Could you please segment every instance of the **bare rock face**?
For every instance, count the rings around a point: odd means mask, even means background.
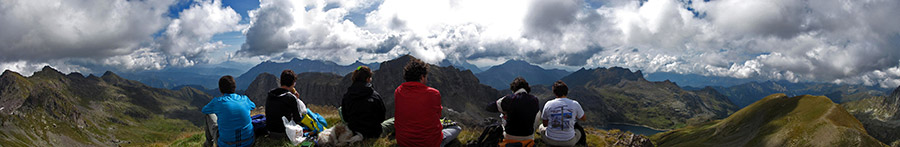
[[[841,105],[852,114],[865,126],[867,133],[886,144],[889,144],[896,141],[900,141],[900,129],[900,99],[900,86],[888,96],[877,96],[857,101],[849,102]]]

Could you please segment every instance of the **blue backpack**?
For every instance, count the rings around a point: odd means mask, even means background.
[[[265,115],[261,114],[259,114],[251,116],[251,121],[253,128],[254,134],[258,136],[264,135],[268,133],[268,132],[266,129],[266,120]]]

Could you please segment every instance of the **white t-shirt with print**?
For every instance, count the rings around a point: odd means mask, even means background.
[[[547,102],[543,108],[541,119],[548,120],[548,126],[546,126],[546,136],[542,136],[554,140],[558,140],[562,141],[571,139],[575,136],[575,132],[574,127],[576,120],[584,116],[584,112],[580,104],[576,101],[566,98],[557,98]]]

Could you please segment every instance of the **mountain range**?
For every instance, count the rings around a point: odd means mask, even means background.
[[[202,91],[188,87],[177,90],[154,88],[132,80],[128,80],[108,71],[101,76],[90,75],[86,77],[78,72],[65,75],[50,67],[45,67],[28,78],[18,73],[7,70],[0,75],[0,123],[0,143],[4,146],[104,146],[131,145],[141,146],[174,139],[183,132],[199,130],[198,125],[203,122],[200,108],[213,98]]]
[[[301,59],[294,58],[288,62],[281,63],[270,61],[263,62],[251,68],[246,72],[235,78],[238,89],[246,89],[257,76],[262,73],[267,73],[275,75],[280,75],[281,71],[288,69],[292,70],[296,73],[313,72],[320,72],[338,74],[342,75],[350,73],[359,66],[364,65],[369,67],[374,70],[379,69],[379,64],[374,63],[368,64],[357,62],[347,65],[340,65],[334,62],[317,60]]]
[[[739,107],[744,107],[755,102],[768,95],[775,93],[783,93],[789,96],[806,95],[823,95],[829,98],[836,103],[848,102],[876,96],[885,95],[886,89],[873,86],[824,83],[794,83],[786,81],[777,81],[755,82],[756,81],[729,87],[715,86],[714,89],[727,96]]]
[[[729,77],[713,76],[707,76],[696,74],[685,74],[670,72],[655,72],[653,73],[649,73],[645,75],[645,79],[652,81],[660,81],[669,80],[681,86],[686,87],[697,87],[716,86],[729,87],[742,84],[757,81],[761,81],[756,79],[746,79]]]
[[[760,88],[759,93],[772,90],[837,93],[841,101],[860,100],[838,105],[832,102],[837,99],[823,96],[800,96],[789,98],[787,94],[772,95],[754,102],[740,110],[724,92],[720,93],[716,87],[683,88],[671,81],[647,81],[642,72],[618,67],[606,68],[582,69],[559,78],[568,84],[570,98],[579,101],[588,116],[585,126],[600,126],[610,124],[623,124],[675,130],[653,136],[654,143],[663,146],[776,146],[797,145],[882,146],[890,141],[898,142],[896,131],[900,123],[900,87],[889,96],[874,96],[865,93],[876,91],[864,86],[821,86],[824,84],[769,84],[770,88]],[[16,146],[120,146],[125,145],[146,146],[175,139],[183,133],[200,131],[199,127],[203,121],[199,109],[211,100],[213,95],[220,95],[214,90],[194,88],[204,86],[182,85],[171,89],[151,87],[138,81],[125,79],[112,72],[107,72],[100,76],[72,73],[65,75],[50,67],[45,67],[29,77],[10,71],[4,71],[0,77],[0,137],[0,144]],[[499,90],[482,83],[472,70],[431,65],[427,85],[441,91],[444,116],[467,125],[478,124],[483,118],[499,116],[484,111],[483,107],[501,96],[512,93],[507,87]],[[297,90],[306,104],[325,106],[337,106],[350,83],[350,73],[341,75],[330,72],[298,72]],[[403,67],[414,57],[408,55],[377,64],[373,81],[374,89],[385,98],[389,116],[393,116],[393,90],[402,83]],[[264,106],[266,92],[278,86],[278,75],[260,71],[247,85],[248,89],[238,92],[245,94],[258,105]],[[538,84],[532,84],[532,93],[543,103],[553,98],[550,85]]]
[[[772,94],[736,112],[727,118],[710,122],[703,124],[690,126],[672,131],[657,134],[651,137],[655,144],[661,146],[868,146],[887,146],[867,134],[866,130],[860,122],[839,105],[832,102],[829,98],[822,96],[812,96],[806,95],[793,97],[789,97],[784,94]]]
[[[549,85],[565,76],[571,74],[568,71],[556,69],[545,69],[535,65],[533,65],[525,61],[517,60],[509,60],[502,64],[494,66],[485,71],[476,74],[476,75],[482,84],[488,85],[496,89],[509,89],[511,81],[517,77],[522,77],[529,81],[530,84],[535,85]]]
[[[586,124],[593,125],[601,125],[611,123],[623,123],[641,125],[657,128],[673,128],[686,125],[691,122],[699,122],[712,119],[723,118],[737,109],[724,96],[710,89],[687,91],[670,82],[651,82],[644,80],[640,71],[632,72],[627,69],[615,67],[611,68],[583,69],[561,79],[568,82],[571,88],[571,96],[585,106],[587,114],[591,116]],[[432,65],[429,69],[427,85],[440,90],[442,95],[442,104],[448,109],[445,115],[469,125],[480,122],[482,117],[495,117],[499,114],[486,113],[482,107],[504,95],[511,93],[506,87],[502,92],[489,86],[479,83],[479,79],[469,70],[462,70],[451,67],[442,67]],[[300,73],[296,88],[300,93],[302,101],[309,104],[337,106],[350,83],[349,74],[342,76],[329,73]],[[390,117],[393,113],[393,90],[404,81],[402,77],[403,68],[413,56],[403,56],[399,58],[381,63],[380,68],[374,71],[373,84],[377,92],[384,96]],[[263,100],[266,92],[277,86],[277,76],[263,73],[259,75],[247,90],[247,95],[259,105],[264,104]],[[548,85],[532,85],[532,93],[544,101],[553,98]]]
[[[692,91],[686,90],[669,81],[653,82],[645,80],[641,71],[632,72],[628,69],[617,67],[610,68],[581,69],[560,79],[569,86],[569,97],[579,102],[585,109],[586,113],[593,117],[589,121],[599,121],[603,123],[620,123],[638,125],[661,129],[671,129],[715,119],[723,118],[738,109],[723,95],[710,88]],[[548,99],[553,97],[548,86],[545,92]]]
[[[237,75],[243,73],[253,65],[229,61],[217,64],[207,64],[188,67],[169,67],[159,70],[133,71],[119,72],[117,74],[125,78],[138,81],[152,87],[170,89],[175,89],[180,86],[189,85],[194,85],[193,87],[200,89],[215,89],[217,86],[217,82],[220,77],[226,75]]]
[[[860,120],[870,134],[877,139],[885,143],[891,143],[895,145],[900,145],[900,119],[900,86],[888,96],[876,96],[857,101],[849,102],[841,105],[858,119]]]

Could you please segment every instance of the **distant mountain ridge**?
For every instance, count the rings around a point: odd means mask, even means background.
[[[657,134],[651,137],[656,145],[663,146],[887,146],[867,134],[862,124],[840,106],[832,102],[829,98],[822,96],[812,96],[806,95],[794,97],[788,97],[783,94],[772,94],[736,112],[727,118],[699,125],[685,127],[677,130]]]
[[[568,71],[556,69],[545,69],[521,60],[509,60],[502,64],[494,66],[480,73],[476,74],[481,83],[488,85],[496,89],[509,89],[509,83],[515,78],[520,76],[528,80],[531,85],[549,85],[565,76],[571,74]]]
[[[578,101],[583,105],[587,105],[586,110],[591,114],[603,116],[606,122],[636,124],[648,126],[655,128],[670,129],[714,119],[723,118],[737,110],[736,106],[730,102],[727,98],[710,88],[693,91],[684,90],[670,81],[654,82],[647,81],[640,70],[634,72],[620,67],[612,67],[609,68],[581,69],[563,78],[562,81],[566,82],[569,88],[569,97]]]
[[[7,137],[0,138],[0,143],[4,146],[86,146],[146,145],[173,138],[183,131],[196,131],[203,118],[199,109],[213,98],[202,91],[188,87],[176,90],[153,88],[136,81],[124,79],[112,72],[106,72],[100,77],[93,75],[85,76],[79,73],[72,73],[65,75],[50,67],[45,67],[40,71],[36,72],[30,77],[25,77],[18,73],[10,71],[4,71],[0,78],[0,134]]]
[[[900,145],[900,118],[900,87],[898,87],[888,96],[876,96],[857,101],[849,102],[841,105],[862,122],[869,134],[886,144],[890,143]]]
[[[644,75],[646,79],[652,81],[660,81],[669,80],[681,86],[699,87],[714,86],[719,86],[728,87],[747,83],[757,81],[759,80],[754,79],[745,79],[729,77],[711,76],[706,76],[695,74],[682,74],[670,72],[655,72]]]
[[[806,95],[823,95],[829,98],[836,103],[848,102],[876,96],[883,95],[887,89],[872,86],[839,84],[823,83],[794,83],[786,81],[768,81],[764,82],[751,82],[729,87],[715,86],[714,88],[731,99],[732,102],[741,107],[744,107],[752,103],[757,101],[761,98],[773,93],[784,93],[789,96]]]
[[[213,89],[217,88],[217,82],[220,77],[226,75],[236,76],[247,71],[245,70],[251,67],[242,63],[232,62],[230,61],[217,64],[207,65],[197,65],[189,67],[169,67],[159,70],[149,70],[125,72],[118,72],[117,74],[125,78],[138,81],[152,87],[169,89],[173,89],[180,86],[191,85],[197,86],[201,86],[205,89]]]
[[[287,62],[281,63],[269,61],[263,62],[251,68],[246,72],[235,78],[238,89],[247,89],[250,84],[255,78],[257,76],[262,73],[267,73],[275,75],[280,75],[281,71],[288,69],[292,69],[295,73],[314,72],[332,73],[340,75],[347,74],[353,71],[359,66],[364,65],[368,66],[374,70],[378,69],[380,65],[376,63],[365,64],[358,61],[349,65],[340,65],[334,62],[328,61],[304,59],[299,59],[295,58]]]

